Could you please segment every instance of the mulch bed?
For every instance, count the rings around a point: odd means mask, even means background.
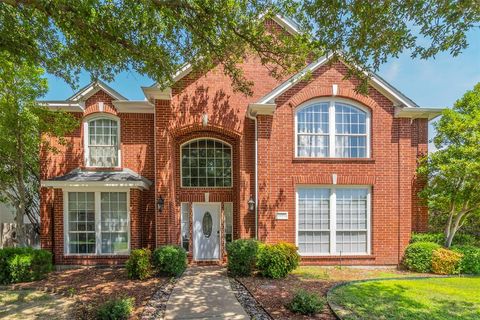
[[[314,316],[305,316],[293,313],[285,306],[290,302],[293,297],[294,293],[300,289],[304,289],[309,291],[313,291],[325,296],[327,291],[338,282],[334,281],[314,280],[301,280],[296,276],[290,275],[285,279],[280,279],[276,280],[259,277],[246,277],[238,279],[252,294],[256,299],[267,311],[274,319],[324,319],[332,320],[336,319],[326,302],[323,312]]]
[[[140,319],[144,308],[151,296],[169,280],[168,278],[156,277],[141,281],[128,279],[125,268],[82,268],[70,270],[52,272],[46,279],[35,282],[19,284],[14,285],[13,288],[24,289],[34,289],[57,293],[67,296],[71,296],[75,301],[72,318],[79,319],[93,319],[95,314],[96,308],[105,301],[116,298],[126,296],[135,298],[135,309],[133,314],[130,319]]]

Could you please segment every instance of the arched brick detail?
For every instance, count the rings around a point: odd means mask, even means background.
[[[99,102],[104,102],[104,111],[102,112],[109,113],[115,115],[119,115],[116,109],[113,105],[113,98],[104,91],[100,90],[90,97],[85,101],[85,105],[84,116],[86,116],[98,112],[100,112],[99,107]]]

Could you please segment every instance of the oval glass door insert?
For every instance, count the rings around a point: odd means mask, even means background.
[[[212,232],[213,221],[210,212],[206,211],[204,215],[202,221],[202,227],[203,233],[206,238],[208,238],[211,236]]]

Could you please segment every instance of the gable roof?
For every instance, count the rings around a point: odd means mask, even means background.
[[[95,80],[90,83],[81,89],[76,93],[66,100],[73,101],[83,101],[87,99],[102,89],[104,91],[116,100],[128,100],[128,99],[109,86],[104,82],[100,80]]]

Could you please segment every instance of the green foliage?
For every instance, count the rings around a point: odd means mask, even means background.
[[[130,279],[136,279],[143,280],[151,276],[152,269],[151,256],[151,251],[148,249],[137,249],[132,251],[129,258],[126,263],[127,274]]]
[[[445,246],[450,247],[457,231],[480,216],[480,165],[480,102],[480,82],[472,90],[467,92],[461,99],[457,101],[452,109],[446,109],[443,113],[442,117],[435,125],[437,134],[433,141],[438,150],[429,154],[422,162],[418,170],[419,176],[427,182],[426,186],[419,195],[427,201],[431,213],[432,221],[439,220],[444,223],[445,237]]]
[[[16,210],[15,221],[23,221],[26,214],[39,232],[38,209],[38,202],[40,186],[40,157],[41,151],[58,151],[45,138],[46,136],[61,137],[78,126],[78,122],[73,116],[62,111],[51,111],[37,105],[36,100],[47,92],[47,80],[43,76],[43,70],[37,67],[33,61],[25,61],[9,55],[4,52],[0,52],[0,164],[0,193],[4,197],[0,197],[0,201],[8,201]],[[17,226],[17,235],[21,244],[25,244],[24,227],[20,222]],[[58,138],[59,144],[65,144],[64,138]],[[3,4],[0,4],[0,16],[2,8]]]
[[[298,255],[296,247],[292,244],[286,243],[279,243],[277,244],[264,244],[260,246],[257,261],[257,267],[264,276],[275,279],[286,277],[290,272],[297,268],[301,257]]]
[[[52,255],[49,251],[43,250],[38,250],[26,247],[24,248],[8,248],[0,249],[0,284],[4,284],[34,281],[42,279],[47,274],[53,270],[52,259]]]
[[[154,251],[153,258],[153,262],[158,271],[166,274],[172,276],[180,276],[185,270],[187,266],[187,253],[183,247],[172,245],[167,245],[159,248]]]
[[[234,80],[234,86],[247,92],[251,79],[245,79],[238,65],[244,61],[246,52],[254,52],[273,75],[287,74],[305,64],[309,53],[315,56],[329,52],[343,52],[345,60],[375,70],[390,57],[394,57],[405,51],[410,51],[412,56],[427,59],[444,50],[455,56],[468,46],[466,33],[479,23],[480,15],[476,1],[447,1],[440,4],[433,0],[417,2],[392,1],[387,4],[381,1],[347,1],[326,3],[315,1],[271,1],[267,0],[207,1],[47,1],[34,0],[30,1],[0,1],[0,44],[11,54],[42,65],[50,73],[60,76],[70,83],[74,82],[81,69],[111,81],[120,71],[132,69],[168,85],[173,75],[184,62],[191,62],[195,70],[203,70],[217,63],[222,65],[225,73]],[[300,35],[287,37],[287,32],[274,33],[276,29],[267,29],[259,15],[269,19],[276,14],[291,17],[299,23]]]
[[[410,243],[421,242],[433,242],[442,245],[445,243],[445,233],[413,233],[411,237]],[[475,245],[480,242],[476,237],[470,234],[461,233],[457,233],[453,240],[452,245]]]
[[[432,258],[433,252],[442,247],[436,243],[428,242],[417,242],[409,245],[406,249],[403,261],[404,266],[412,271],[425,273],[432,272]]]
[[[227,250],[228,262],[227,267],[229,272],[234,276],[250,276],[252,273],[255,267],[258,249],[259,245],[258,241],[251,239],[239,239],[227,244]]]
[[[464,245],[466,246],[456,246],[452,247],[452,250],[463,254],[462,258],[459,265],[460,273],[465,274],[473,274],[480,275],[480,248],[472,246]]]
[[[130,298],[125,297],[108,301],[99,307],[97,311],[97,320],[125,320],[129,318],[134,308],[135,298]]]
[[[432,257],[432,271],[437,274],[449,275],[454,274],[458,274],[460,271],[459,267],[463,254],[459,253],[443,248],[439,248],[434,251]]]
[[[325,303],[324,299],[320,297],[317,293],[313,292],[309,292],[304,290],[299,290],[294,296],[292,300],[287,307],[293,312],[312,316],[322,311]]]

